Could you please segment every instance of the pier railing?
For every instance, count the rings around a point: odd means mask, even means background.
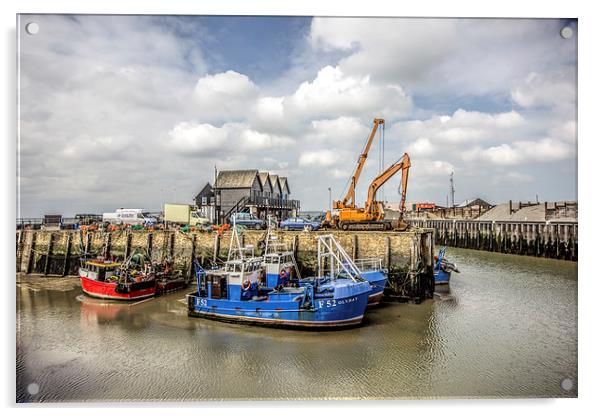
[[[507,253],[571,260],[576,261],[578,252],[578,222],[562,220],[534,221],[493,221],[454,219],[415,219],[407,221],[414,227],[431,228],[435,230],[434,236],[435,244]]]

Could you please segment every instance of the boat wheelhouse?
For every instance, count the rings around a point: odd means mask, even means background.
[[[295,258],[293,250],[289,248],[287,244],[279,241],[273,230],[273,226],[269,226],[264,244],[264,251],[263,262],[265,267],[266,279],[266,286],[270,288],[274,288],[292,286],[299,286],[300,273]]]

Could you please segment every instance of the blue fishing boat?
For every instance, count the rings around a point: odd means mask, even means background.
[[[385,287],[388,280],[388,269],[383,267],[381,258],[365,258],[363,259],[357,259],[353,261],[361,273],[361,276],[371,284],[372,288],[368,302],[370,306],[378,304],[383,296]]]
[[[318,276],[314,278],[293,280],[289,278],[289,282],[278,281],[273,275],[269,282],[265,270],[270,268],[272,259],[278,260],[278,268],[282,265],[281,261],[286,259],[286,255],[277,258],[272,256],[256,257],[245,256],[240,246],[237,232],[235,228],[232,233],[230,251],[238,254],[228,258],[223,269],[205,272],[196,261],[197,292],[188,295],[188,312],[189,316],[239,323],[290,328],[341,328],[360,324],[365,312],[371,287],[369,283],[360,277],[335,279],[322,277],[323,267],[327,266],[332,268],[337,256],[332,255],[332,248],[338,245],[332,236],[318,236]]]
[[[341,270],[338,276],[340,278],[348,277],[350,274],[354,276],[360,276],[371,284],[371,291],[369,295],[368,306],[373,306],[379,303],[384,294],[384,289],[388,280],[388,270],[382,266],[382,260],[378,258],[365,258],[363,259],[357,259],[348,264],[347,270]],[[344,259],[342,260],[345,262],[348,260]]]
[[[438,254],[434,259],[435,260],[434,275],[435,285],[445,285],[449,284],[450,278],[453,271],[459,273],[459,270],[455,264],[450,262],[446,258],[445,260],[446,247],[441,247]]]

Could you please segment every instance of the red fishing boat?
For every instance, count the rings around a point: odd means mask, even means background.
[[[130,262],[121,263],[101,258],[95,259],[82,259],[79,274],[83,291],[90,296],[106,299],[125,300],[137,300],[154,296],[156,291],[156,287],[155,274],[150,265],[142,263],[140,268],[129,267],[123,265]]]

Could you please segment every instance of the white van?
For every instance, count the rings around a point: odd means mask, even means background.
[[[157,221],[155,218],[149,216],[141,209],[129,209],[121,208],[117,209],[115,213],[107,213],[103,214],[103,222],[108,222],[114,224],[122,224],[137,225],[152,226],[156,225]]]

